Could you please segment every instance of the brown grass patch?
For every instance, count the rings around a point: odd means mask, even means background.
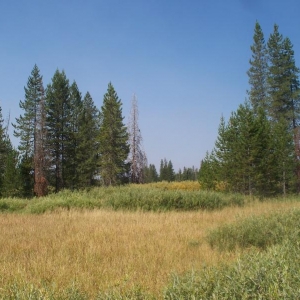
[[[63,211],[41,215],[22,215],[4,214],[0,215],[0,286],[4,286],[16,280],[30,283],[41,286],[45,283],[55,283],[57,289],[69,287],[72,281],[76,281],[80,288],[91,296],[96,294],[100,290],[108,289],[118,285],[130,288],[133,285],[139,285],[152,293],[159,295],[170,279],[171,272],[181,273],[194,269],[199,269],[205,264],[216,264],[222,261],[228,261],[234,258],[235,254],[222,254],[210,249],[205,240],[205,236],[208,230],[227,222],[232,222],[240,218],[252,215],[286,210],[292,207],[299,207],[300,203],[290,202],[267,202],[253,204],[243,208],[227,208],[220,211],[176,212],[158,213],[96,211]]]

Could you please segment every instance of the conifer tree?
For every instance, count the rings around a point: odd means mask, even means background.
[[[202,189],[215,190],[216,188],[216,184],[223,179],[224,181],[224,178],[218,178],[217,176],[219,168],[214,151],[210,152],[212,153],[206,152],[205,158],[201,161],[201,163],[198,178],[199,181]]]
[[[2,183],[1,194],[2,197],[17,197],[24,196],[22,189],[23,188],[20,176],[18,165],[18,152],[14,149],[13,149],[11,145],[8,145],[5,166]]]
[[[99,135],[99,128],[101,120],[100,115],[98,110],[95,106],[92,98],[89,92],[87,92],[83,100],[82,105],[82,109],[79,116],[78,146],[76,153],[77,168],[78,176],[78,188],[87,188],[94,184],[94,179],[98,169],[98,163],[97,165],[99,142],[98,143]]]
[[[70,125],[70,100],[69,81],[66,76],[64,71],[56,70],[51,83],[47,86],[46,95],[46,107],[47,115],[46,119],[47,137],[47,146],[49,153],[50,160],[51,180],[55,187],[55,191],[57,192],[65,187],[64,178],[65,180],[65,168],[67,159],[67,155],[66,151],[70,133],[69,123]]]
[[[69,112],[67,112],[68,118],[68,123],[66,127],[68,139],[65,142],[65,156],[66,160],[64,166],[64,186],[73,190],[78,187],[79,175],[79,170],[78,166],[80,162],[77,155],[79,144],[80,117],[82,109],[82,97],[76,82],[74,81],[70,87],[69,92]]]
[[[260,24],[256,21],[254,34],[253,38],[254,42],[251,47],[252,55],[252,59],[250,59],[250,68],[247,73],[249,78],[250,89],[248,92],[250,101],[255,112],[257,112],[258,108],[260,107],[265,110],[267,109],[267,74],[268,70],[267,53],[264,36]]]
[[[36,138],[34,160],[34,192],[37,197],[45,196],[47,193],[48,182],[46,174],[48,165],[48,158],[46,144],[47,138],[46,123],[46,119],[45,100],[43,96],[38,104],[37,108],[36,127]]]
[[[128,128],[130,152],[129,151],[130,173],[130,183],[143,183],[145,180],[144,172],[144,168],[147,164],[147,160],[145,152],[142,146],[142,137],[141,132],[139,128],[138,121],[139,116],[138,105],[136,95],[133,95],[131,107],[130,119]]]
[[[37,126],[36,128],[37,118],[37,114],[39,103],[43,99],[44,95],[43,80],[37,65],[35,65],[32,71],[27,83],[27,87],[24,87],[25,93],[25,101],[20,101],[19,106],[25,112],[18,118],[16,118],[16,124],[13,124],[14,128],[14,135],[20,139],[19,150],[21,154],[22,158],[22,165],[21,165],[23,177],[23,181],[26,187],[28,196],[32,195],[33,191],[34,179],[33,174],[35,173],[34,158],[36,152]]]
[[[103,100],[103,104],[101,108],[101,112],[102,120],[99,132],[99,156],[100,173],[101,179],[104,185],[107,186],[120,184],[128,181],[129,164],[127,160],[129,152],[128,137],[127,127],[123,124],[122,107],[121,109],[122,104],[112,84],[109,82],[108,88]]]
[[[158,179],[158,174],[156,168],[154,164],[150,164],[149,166],[145,166],[144,169],[145,179],[145,183],[157,182],[159,178]]]
[[[299,82],[298,78],[299,70],[296,66],[295,63],[293,47],[290,40],[286,37],[285,40],[278,30],[278,26],[275,23],[273,32],[270,36],[268,43],[268,50],[270,65],[269,64],[268,82],[270,99],[269,110],[269,114],[273,120],[278,122],[282,117],[290,124],[291,128],[297,128],[299,121]]]

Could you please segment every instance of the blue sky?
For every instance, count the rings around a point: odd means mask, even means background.
[[[123,113],[126,124],[130,111],[130,106],[133,93],[137,96],[140,116],[139,123],[149,163],[153,163],[158,167],[161,159],[165,158],[172,161],[175,169],[194,166],[199,167],[201,159],[213,148],[221,115],[227,119],[247,97],[248,81],[247,72],[251,55],[250,47],[252,43],[255,21],[259,21],[267,40],[273,29],[274,22],[278,24],[280,33],[289,37],[294,45],[296,64],[300,65],[300,0],[197,0],[74,0],[70,1],[58,0],[10,0],[0,2],[0,102],[5,120],[9,112],[12,123],[22,112],[19,108],[19,101],[24,98],[24,87],[34,65],[37,64],[43,76],[45,88],[50,81],[56,69],[64,70],[71,83],[75,80],[83,95],[89,90],[97,107],[100,108],[109,82],[111,81],[123,103]],[[15,144],[19,143],[10,135]]]

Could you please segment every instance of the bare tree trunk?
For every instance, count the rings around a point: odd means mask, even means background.
[[[137,99],[135,95],[133,95],[132,102],[129,125],[128,127],[129,133],[129,142],[130,146],[129,161],[131,165],[130,175],[130,179],[132,183],[144,183],[144,168],[147,164],[146,155],[142,148],[142,139],[141,132],[138,125],[138,118],[139,114],[138,109]]]

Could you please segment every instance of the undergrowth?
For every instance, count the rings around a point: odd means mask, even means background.
[[[56,194],[52,194],[42,198],[35,198],[30,200],[18,199],[4,199],[0,200],[0,212],[21,212],[39,214],[60,209],[97,209],[102,208],[115,210],[148,211],[185,211],[202,209],[209,210],[220,209],[229,206],[242,206],[245,202],[245,197],[238,194],[225,194],[211,191],[172,189],[165,189],[166,182],[162,186],[156,187],[145,185],[132,185],[117,187],[99,188],[95,188],[88,191],[73,191],[64,190]]]
[[[253,246],[264,249],[272,245],[281,243],[285,238],[291,238],[300,237],[300,210],[296,209],[283,213],[275,213],[268,216],[253,216],[244,220],[240,220],[232,224],[226,225],[211,231],[208,235],[207,239],[211,247],[214,247],[220,250],[233,250],[236,248],[248,248]]]

